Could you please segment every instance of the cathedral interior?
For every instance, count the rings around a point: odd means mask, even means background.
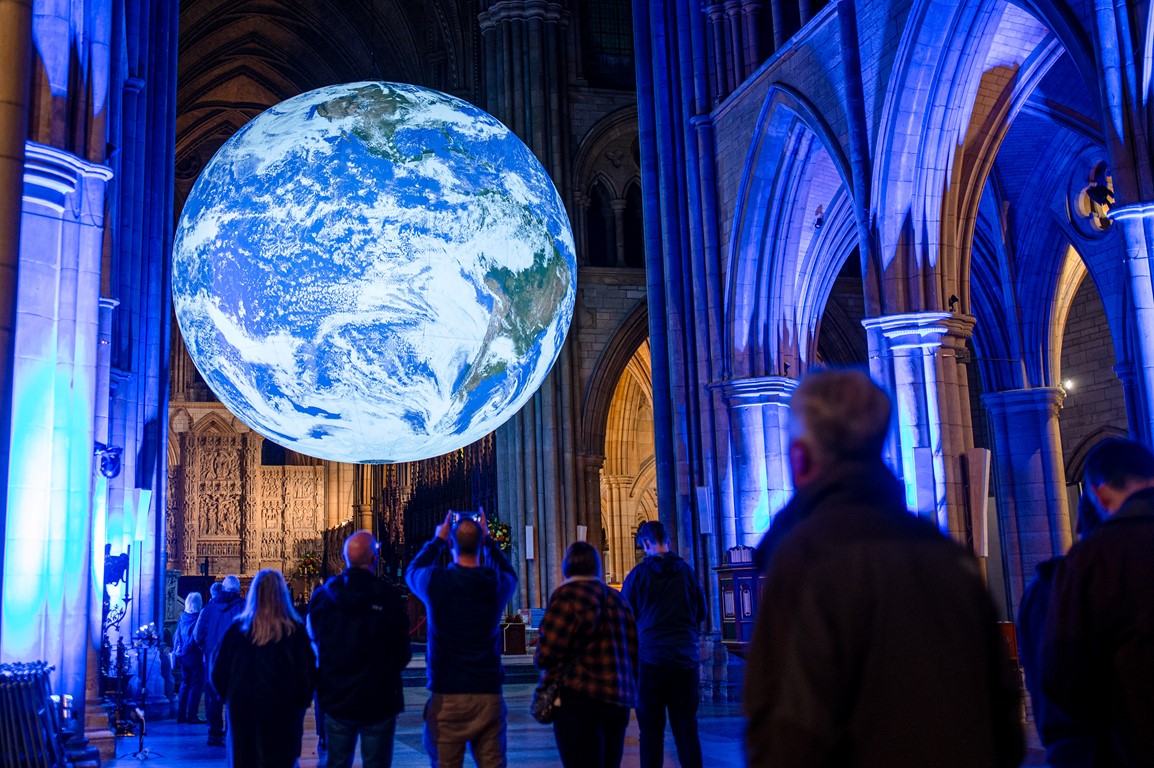
[[[94,730],[109,643],[175,618],[180,578],[281,568],[298,592],[340,567],[339,541],[355,528],[379,535],[384,572],[395,576],[448,510],[482,508],[506,526],[519,585],[510,610],[542,608],[557,583],[566,545],[583,536],[602,549],[606,581],[619,584],[640,555],[633,536],[641,521],[661,520],[706,587],[711,641],[735,618],[718,573],[757,543],[792,492],[786,453],[789,398],[801,376],[817,366],[865,366],[897,405],[886,458],[906,487],[908,505],[979,556],[1003,619],[1010,620],[1035,564],[1069,548],[1084,455],[1107,436],[1154,442],[1154,188],[1151,98],[1154,18],[1148,1],[1101,5],[1078,0],[234,0],[0,0],[0,440],[1,662],[44,660]],[[444,456],[400,464],[350,464],[314,459],[267,440],[225,409],[192,362],[174,318],[170,286],[174,226],[196,179],[222,143],[268,107],[323,85],[374,80],[425,85],[481,107],[517,133],[546,168],[567,208],[578,250],[577,302],[567,340],[548,378],[529,403],[490,436]],[[110,585],[107,564],[122,564]]]

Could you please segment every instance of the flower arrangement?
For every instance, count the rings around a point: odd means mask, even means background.
[[[301,578],[311,582],[320,575],[321,567],[321,561],[320,557],[316,552],[308,551],[303,554],[300,559],[296,569],[296,575]]]
[[[510,550],[512,542],[511,539],[511,529],[509,525],[498,520],[490,518],[487,520],[490,537],[495,541],[502,552],[506,552]]]

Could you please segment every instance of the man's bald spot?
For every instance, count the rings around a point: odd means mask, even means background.
[[[344,551],[344,557],[348,568],[360,568],[373,569],[376,559],[377,543],[375,538],[369,531],[358,531],[350,536],[345,542]]]

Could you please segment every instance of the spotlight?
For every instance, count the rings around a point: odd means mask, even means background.
[[[1074,380],[1070,379],[1063,380],[1063,388],[1068,391],[1073,391],[1075,384]]]
[[[123,449],[117,446],[106,445],[102,443],[96,442],[94,448],[94,455],[99,457],[99,470],[102,476],[109,479],[113,479],[119,475],[121,471],[121,460]]]

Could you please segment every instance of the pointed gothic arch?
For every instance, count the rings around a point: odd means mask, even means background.
[[[787,86],[774,85],[766,97],[745,164],[736,207],[734,233],[728,249],[727,282],[724,299],[725,368],[730,379],[782,374],[787,362],[798,375],[813,358],[818,326],[832,284],[856,241],[857,223],[853,213],[849,164],[831,129],[813,106]]]

